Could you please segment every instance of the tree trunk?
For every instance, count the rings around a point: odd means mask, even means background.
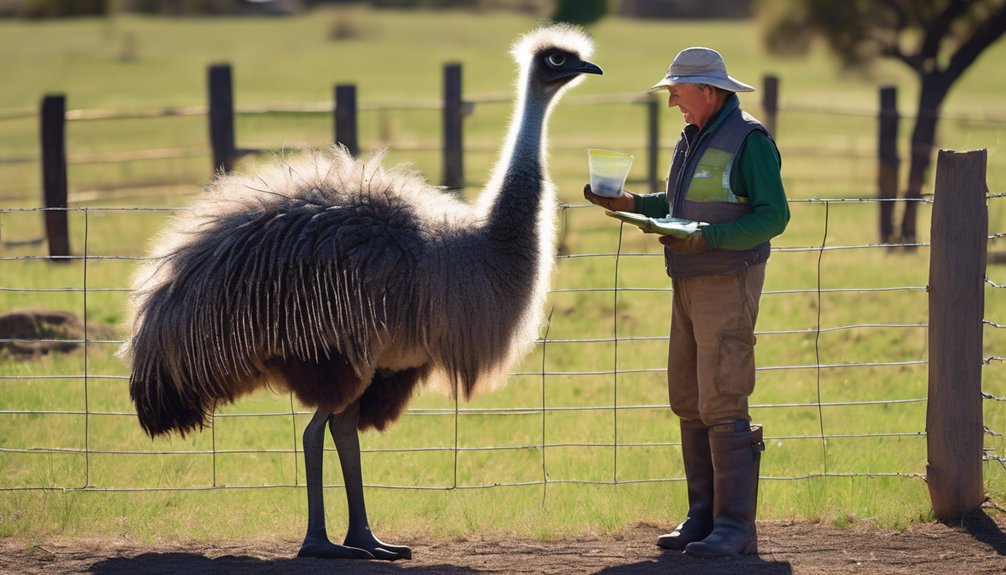
[[[911,138],[910,167],[907,189],[904,196],[906,200],[901,229],[901,243],[912,244],[917,242],[916,224],[918,203],[931,161],[940,109],[948,87],[942,79],[930,74],[922,74],[921,79],[921,88],[917,115]],[[914,249],[911,245],[908,249]]]

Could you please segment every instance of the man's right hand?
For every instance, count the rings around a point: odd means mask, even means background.
[[[593,193],[589,184],[584,186],[583,193],[585,199],[593,204],[601,206],[609,210],[618,211],[635,212],[635,197],[622,189],[618,197],[613,197],[601,196]]]

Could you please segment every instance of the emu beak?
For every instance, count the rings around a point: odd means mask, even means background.
[[[590,62],[586,61],[582,61],[575,71],[578,73],[592,74],[603,75],[602,69]]]

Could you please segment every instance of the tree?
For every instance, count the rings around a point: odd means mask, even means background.
[[[12,4],[18,7],[18,12],[20,16],[31,19],[37,19],[59,17],[86,16],[103,15],[108,12],[110,4],[109,0],[24,0]]]
[[[607,0],[559,0],[556,10],[552,17],[553,21],[587,25],[595,23],[603,18],[607,13]]]
[[[862,67],[879,58],[892,58],[905,64],[916,73],[920,86],[915,123],[912,131],[909,176],[904,198],[918,199],[931,162],[937,124],[942,104],[954,84],[981,53],[1006,32],[1006,0],[785,0],[763,0],[758,7],[765,18],[765,42],[770,51],[777,53],[805,53],[813,37],[820,36],[847,67]],[[900,240],[905,243],[916,242],[916,202],[908,201],[904,209]]]

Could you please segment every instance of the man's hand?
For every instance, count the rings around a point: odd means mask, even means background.
[[[584,186],[583,193],[585,199],[593,204],[601,206],[609,210],[618,211],[635,212],[635,197],[631,195],[623,190],[618,197],[611,197],[601,196],[593,193],[589,184]]]
[[[659,240],[670,252],[676,255],[684,255],[701,253],[709,250],[710,246],[700,230],[683,239],[679,239],[669,235],[660,236]]]

